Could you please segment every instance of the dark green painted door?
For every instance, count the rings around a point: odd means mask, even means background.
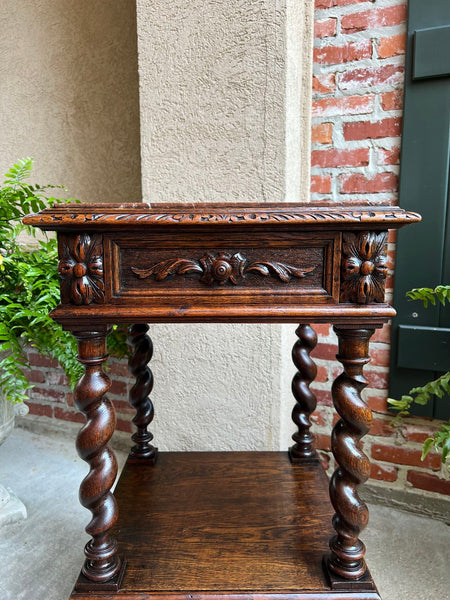
[[[443,370],[450,370],[450,307],[435,306],[424,309],[421,303],[409,301],[404,294],[413,287],[435,287],[441,284],[450,284],[450,228],[449,173],[450,141],[450,0],[409,0],[408,32],[406,62],[404,120],[403,125],[400,180],[400,204],[403,208],[419,212],[423,218],[422,223],[400,230],[398,236],[394,296],[394,304],[398,314],[393,323],[389,397],[398,398],[412,387],[423,384],[438,375]],[[433,405],[417,408],[416,414],[445,418],[449,416],[449,399],[435,400]]]

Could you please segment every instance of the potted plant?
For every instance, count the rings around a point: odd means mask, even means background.
[[[55,189],[64,189],[63,186],[45,185],[32,185],[27,182],[33,168],[33,159],[27,158],[17,162],[6,174],[4,182],[0,187],[0,444],[13,428],[14,414],[28,412],[25,403],[32,385],[28,382],[25,369],[29,366],[27,352],[29,346],[35,347],[41,354],[57,360],[64,370],[73,388],[82,373],[82,367],[76,359],[77,351],[76,340],[49,317],[49,313],[60,302],[59,289],[57,243],[55,238],[36,238],[36,230],[22,224],[22,217],[67,200],[53,197]],[[121,357],[127,354],[126,337],[124,332],[116,328],[108,340],[110,354]],[[2,503],[2,496],[0,491],[0,508]]]
[[[440,398],[450,394],[450,372],[447,372],[436,379],[429,382],[422,386],[413,388],[406,394],[402,396],[400,400],[388,399],[389,404],[396,410],[399,411],[397,416],[394,420],[394,424],[398,423],[401,417],[409,415],[410,408],[414,404],[425,405],[431,400],[434,395]],[[434,435],[426,439],[423,445],[422,454],[422,461],[434,446],[436,451],[441,452],[442,463],[445,464],[450,455],[450,420],[447,422],[443,422],[439,430],[434,433]],[[407,296],[413,300],[418,300],[423,302],[425,309],[429,303],[435,305],[437,300],[444,306],[450,299],[450,286],[445,286],[441,285],[433,289],[429,288],[415,288],[407,292]],[[447,468],[450,470],[450,463]]]

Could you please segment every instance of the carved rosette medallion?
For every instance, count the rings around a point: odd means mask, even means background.
[[[141,279],[153,276],[156,281],[161,281],[170,276],[191,273],[201,273],[200,282],[209,285],[215,284],[223,285],[229,282],[236,285],[241,283],[249,272],[254,272],[264,276],[271,276],[276,277],[286,284],[293,278],[302,278],[313,271],[316,267],[305,268],[297,267],[274,261],[256,261],[250,262],[239,253],[231,254],[223,252],[214,255],[208,252],[198,260],[178,258],[165,260],[145,269],[140,269],[133,266],[131,270]]]
[[[101,304],[105,302],[103,266],[103,249],[102,236],[98,234],[91,235],[83,234],[74,236],[61,236],[63,245],[58,266],[60,279],[61,299],[63,303],[70,303],[78,305],[87,305],[93,303]]]
[[[354,302],[360,304],[367,304],[373,302],[384,302],[386,277],[387,273],[387,262],[386,249],[388,232],[362,232],[358,233],[343,233],[343,240],[341,275],[341,285],[340,302]]]

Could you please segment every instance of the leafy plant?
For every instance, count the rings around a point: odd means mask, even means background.
[[[412,404],[425,405],[435,396],[441,398],[450,393],[450,372],[447,372],[438,378],[429,382],[422,386],[411,389],[408,394],[402,396],[400,400],[388,399],[389,404],[395,409],[399,411],[397,416],[394,421],[398,422],[401,417],[409,415]],[[441,454],[443,463],[445,463],[450,454],[450,421],[443,423],[441,427],[433,436],[426,439],[423,445],[422,454],[422,461],[426,457],[433,447]],[[425,309],[429,304],[436,305],[436,299],[444,306],[450,299],[450,286],[438,286],[435,288],[415,288],[407,292],[407,296],[413,300],[418,300],[423,302]]]
[[[27,391],[33,387],[28,381],[24,371],[29,365],[26,349],[32,345],[43,355],[56,359],[63,368],[72,388],[84,370],[76,359],[77,351],[75,339],[48,316],[50,311],[59,303],[59,280],[57,268],[57,241],[53,238],[38,239],[34,228],[23,225],[21,221],[26,214],[39,211],[54,204],[69,201],[51,196],[51,191],[64,186],[48,186],[31,185],[25,181],[30,176],[34,159],[26,158],[17,162],[8,172],[0,189],[0,390],[7,399],[13,402],[21,402],[27,400]],[[125,332],[116,328],[108,340],[108,350],[115,356],[122,357],[128,353]],[[28,248],[20,238],[25,233],[35,238],[36,245]]]

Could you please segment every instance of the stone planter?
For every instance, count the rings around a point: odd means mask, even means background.
[[[26,508],[19,498],[13,493],[11,489],[7,488],[0,484],[0,526],[10,524],[26,518],[27,514]],[[28,407],[24,404],[13,404],[0,396],[0,445],[2,445],[14,427],[14,419],[16,415],[25,416],[28,412]]]

